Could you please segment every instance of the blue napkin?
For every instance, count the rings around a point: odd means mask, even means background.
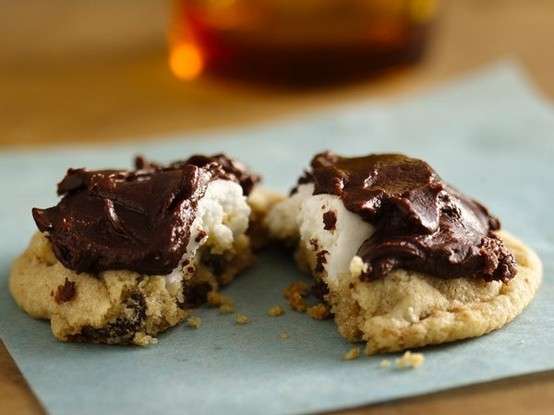
[[[554,165],[554,112],[534,91],[517,65],[503,63],[425,95],[386,103],[372,102],[339,108],[315,116],[214,136],[206,135],[107,148],[59,149],[37,152],[5,152],[0,155],[1,202],[0,207],[0,336],[42,404],[51,414],[163,414],[204,413],[276,414],[321,411],[372,403],[554,368]],[[204,325],[197,331],[180,325],[160,337],[159,345],[143,348],[58,343],[52,336],[47,322],[33,320],[20,311],[10,296],[6,285],[11,261],[24,249],[35,229],[30,213],[31,206],[46,207],[56,202],[55,185],[68,167],[129,167],[132,156],[140,152],[156,160],[167,161],[198,152],[224,152],[236,156],[264,175],[266,185],[283,191],[289,189],[313,153],[327,148],[346,154],[392,151],[403,152],[429,161],[447,181],[482,201],[503,220],[503,226],[537,250],[545,265],[545,280],[536,299],[524,313],[505,328],[481,338],[425,349],[426,364],[416,370],[379,369],[380,356],[344,362],[341,355],[351,347],[338,335],[332,321],[319,322],[289,310],[280,319],[266,316],[269,306],[283,304],[282,289],[301,277],[290,258],[280,252],[264,252],[255,266],[225,291],[236,300],[237,308],[253,320],[246,326],[235,326],[233,316],[221,316],[211,309],[198,310]],[[283,330],[290,338],[280,339]]]

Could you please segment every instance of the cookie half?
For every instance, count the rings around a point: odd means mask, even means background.
[[[208,293],[218,290],[220,286],[229,283],[243,270],[252,264],[254,259],[248,236],[241,234],[228,250],[213,255],[208,249],[197,254],[194,263],[195,271],[182,278],[164,275],[145,275],[125,270],[104,271],[96,275],[76,272],[67,268],[55,257],[49,239],[37,232],[24,253],[13,262],[10,278],[10,291],[17,304],[32,317],[50,320],[53,335],[59,340],[97,343],[146,345],[154,342],[157,334],[179,323],[187,317],[192,309],[206,302]]]
[[[475,278],[459,278],[445,279],[426,274],[401,269],[395,270],[382,279],[361,282],[359,271],[355,269],[341,276],[338,286],[329,293],[328,300],[331,304],[338,330],[348,341],[363,341],[367,343],[366,353],[393,352],[418,347],[449,342],[483,335],[504,326],[521,313],[534,297],[542,279],[542,265],[537,255],[527,246],[506,232],[499,232],[499,236],[514,255],[517,263],[517,275],[507,282],[497,281],[488,282]],[[311,265],[305,262],[300,266],[310,268],[314,263],[313,252],[307,251],[297,258],[310,258]]]
[[[334,315],[339,332],[350,341],[366,341],[368,353],[389,352],[479,336],[501,327],[517,316],[533,298],[542,278],[542,265],[535,253],[515,238],[500,230],[500,223],[484,206],[445,183],[427,163],[398,154],[372,155],[353,158],[342,157],[331,153],[322,153],[315,156],[287,199],[276,204],[265,219],[272,237],[295,247],[298,266],[313,276],[318,293],[325,292],[324,298]]]
[[[156,335],[186,318],[192,309],[206,302],[209,295],[230,282],[254,261],[253,244],[262,245],[259,227],[273,200],[270,194],[257,187],[258,178],[238,163],[222,155],[209,157],[197,156],[165,166],[149,163],[141,158],[136,160],[136,169],[131,171],[115,170],[89,171],[81,169],[70,171],[58,186],[58,191],[63,197],[57,206],[33,211],[39,230],[24,253],[13,262],[10,278],[10,289],[13,297],[20,307],[33,317],[50,320],[53,334],[60,340],[98,343],[143,345],[155,342]]]

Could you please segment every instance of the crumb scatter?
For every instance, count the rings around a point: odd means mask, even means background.
[[[273,306],[268,309],[267,314],[272,317],[275,317],[282,316],[285,312],[282,306],[278,305],[274,306]]]
[[[237,314],[235,318],[235,320],[236,324],[241,325],[249,324],[250,320],[246,315],[242,314]]]
[[[359,347],[353,347],[353,348],[346,352],[343,356],[343,360],[353,360],[357,359],[360,355],[360,351]]]
[[[215,307],[219,307],[223,305],[234,305],[233,300],[229,297],[224,295],[217,291],[210,291],[207,295],[207,300],[208,304]]]
[[[158,339],[143,332],[136,332],[133,338],[133,344],[140,346],[146,346],[153,345],[158,343]]]
[[[305,283],[301,281],[296,281],[291,284],[285,289],[283,293],[285,298],[288,302],[291,308],[296,311],[303,312],[307,310],[307,306],[303,298],[309,294],[309,286]]]
[[[306,298],[310,296],[311,291],[319,291],[310,288],[307,284],[301,281],[297,281],[290,284],[283,292],[284,296],[287,300],[292,310],[299,312],[305,312],[314,319],[319,320],[324,320],[333,316],[332,315],[329,305],[324,302],[321,302],[311,306],[306,303]],[[319,298],[317,293],[313,292],[314,295]],[[321,294],[322,298],[326,294]],[[313,286],[317,288],[317,285]]]
[[[220,314],[230,314],[234,312],[235,308],[233,300],[229,297],[224,295],[217,291],[210,291],[207,295],[207,301],[210,306],[217,307]]]
[[[413,353],[407,350],[400,358],[396,359],[395,364],[397,368],[416,368],[420,366],[424,363],[424,358],[423,354],[419,353]]]
[[[202,322],[201,318],[196,316],[191,316],[187,318],[186,322],[188,326],[194,329],[198,329],[201,326]]]
[[[220,314],[230,314],[234,312],[235,310],[233,304],[225,303],[223,304],[221,304],[218,309]]]
[[[329,308],[326,304],[322,303],[320,303],[315,305],[308,308],[307,309],[307,314],[312,318],[316,320],[324,320],[330,317],[331,313]]]

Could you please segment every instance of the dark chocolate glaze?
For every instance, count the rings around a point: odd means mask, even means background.
[[[347,209],[358,215],[375,227],[374,234],[359,247],[358,254],[368,266],[361,278],[370,279],[381,277],[396,268],[418,271],[444,278],[467,277],[478,277],[487,281],[496,280],[507,281],[516,275],[516,267],[514,258],[494,232],[500,228],[499,220],[490,215],[485,207],[446,184],[430,166],[423,161],[398,154],[384,154],[353,158],[341,157],[330,152],[315,155],[311,163],[311,171],[306,172],[298,184],[314,182],[314,194],[330,194],[339,196]]]
[[[259,177],[250,173],[243,165],[220,154],[209,157],[196,156],[164,166],[148,162],[141,157],[135,159],[136,170],[101,170],[69,169],[66,175],[58,185],[58,194],[63,197],[56,206],[46,209],[33,209],[33,216],[39,230],[44,232],[51,242],[56,256],[66,267],[79,272],[97,273],[106,270],[125,269],[148,275],[167,274],[176,267],[184,254],[190,237],[190,227],[195,217],[197,201],[202,197],[209,182],[216,179],[231,180],[240,184],[245,194],[249,193]]]

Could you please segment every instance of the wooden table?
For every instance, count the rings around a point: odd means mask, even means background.
[[[172,78],[166,67],[165,30],[168,9],[165,5],[147,0],[76,2],[69,0],[53,0],[48,2],[34,1],[4,3],[0,17],[0,37],[2,44],[0,59],[0,148],[30,147],[34,148],[63,143],[111,143],[131,138],[146,140],[150,137],[255,123],[323,108],[330,105],[376,97],[385,98],[411,93],[503,58],[514,58],[523,64],[541,91],[549,97],[554,97],[554,3],[550,0],[453,0],[443,3],[443,13],[427,58],[417,68],[383,78],[341,87],[299,92],[239,85],[219,80],[204,80],[192,83],[181,83]],[[351,414],[403,414],[436,413],[460,414],[497,412],[507,414],[554,414],[554,372],[548,372],[347,411]],[[5,349],[0,346],[0,413],[19,414],[38,414],[43,412]]]

